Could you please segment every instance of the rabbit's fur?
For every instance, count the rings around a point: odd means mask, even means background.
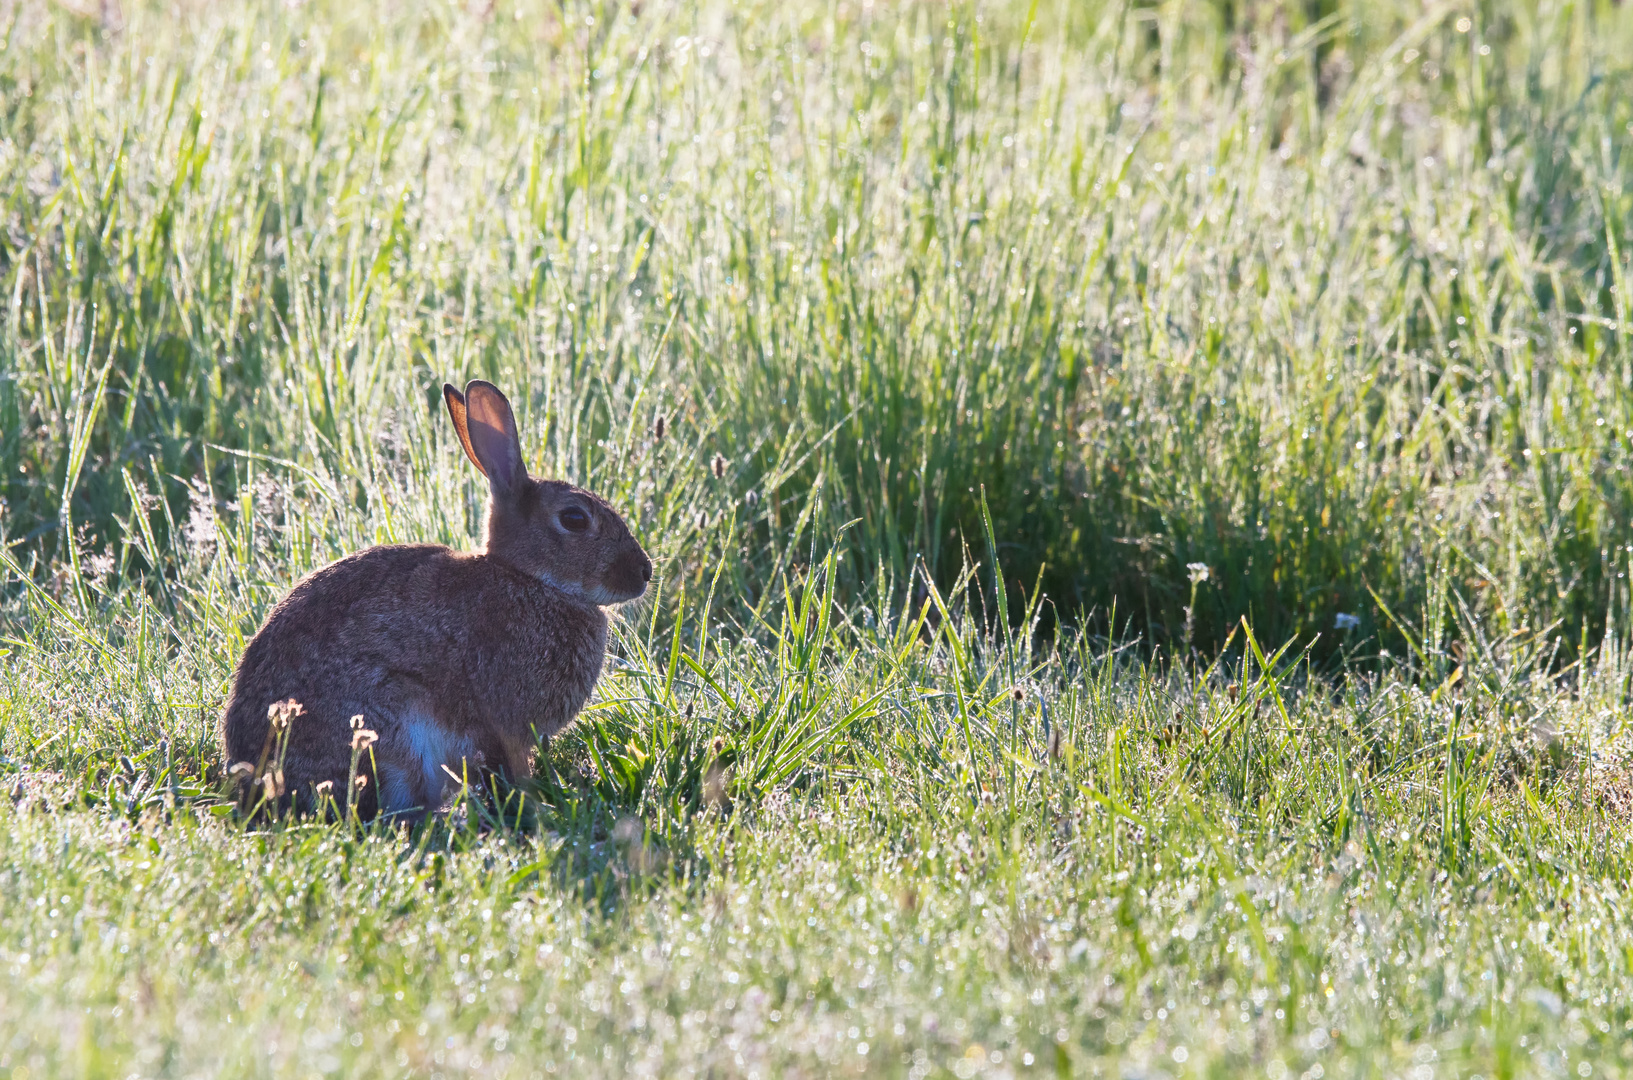
[[[225,763],[261,766],[276,742],[268,709],[292,697],[303,709],[289,723],[277,794],[303,808],[314,806],[316,785],[328,781],[337,804],[345,805],[348,782],[364,818],[381,811],[413,817],[438,807],[451,776],[474,777],[485,767],[515,780],[529,776],[535,746],[571,722],[593,690],[605,653],[608,606],[641,596],[651,576],[652,563],[615,509],[593,494],[568,484],[527,477],[510,404],[492,384],[474,380],[463,393],[445,385],[445,401],[467,455],[490,481],[486,548],[473,554],[435,545],[382,545],[345,557],[305,578],[277,605],[243,654],[219,725]],[[363,750],[357,771],[368,778],[359,790],[349,773],[356,715],[379,742]]]

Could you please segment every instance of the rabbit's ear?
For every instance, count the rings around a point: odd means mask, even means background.
[[[483,380],[472,380],[465,389],[465,442],[468,452],[487,477],[496,492],[513,492],[527,476],[510,402],[495,386]]]
[[[471,441],[467,426],[467,409],[465,396],[453,386],[445,383],[443,388],[444,398],[458,437],[468,457],[486,477],[486,472],[472,447]]]

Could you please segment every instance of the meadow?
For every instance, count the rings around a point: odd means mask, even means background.
[[[653,1076],[1582,1077],[1633,1070],[1633,743],[1629,736],[1628,568],[1633,552],[1633,4],[1589,3],[637,0],[627,3],[122,3],[0,4],[0,1076]],[[622,510],[659,565],[649,596],[622,611],[597,696],[522,786],[467,790],[425,827],[245,818],[223,776],[213,730],[238,656],[272,604],[303,574],[374,542],[479,543],[486,490],[452,438],[439,387],[490,378],[515,402],[530,471],[590,486]]]

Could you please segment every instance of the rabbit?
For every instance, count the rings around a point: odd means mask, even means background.
[[[219,736],[228,772],[247,775],[268,763],[268,748],[286,737],[280,773],[270,785],[282,807],[312,810],[330,793],[339,807],[350,801],[365,820],[379,813],[415,820],[441,807],[445,784],[488,768],[515,782],[530,776],[535,747],[571,723],[598,680],[605,654],[608,617],[604,608],[640,597],[650,582],[654,565],[619,514],[600,497],[565,482],[533,479],[527,474],[511,406],[495,385],[477,379],[463,393],[445,384],[443,396],[461,444],[490,487],[485,544],[478,553],[425,544],[376,546],[340,559],[302,579],[271,612],[237,665],[232,690],[219,720]],[[357,780],[350,773],[354,740],[363,746]],[[273,732],[273,713],[288,733]]]

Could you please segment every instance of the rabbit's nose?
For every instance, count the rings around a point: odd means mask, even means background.
[[[653,566],[650,558],[644,558],[641,567],[641,573],[644,581],[650,583],[652,576]]]

